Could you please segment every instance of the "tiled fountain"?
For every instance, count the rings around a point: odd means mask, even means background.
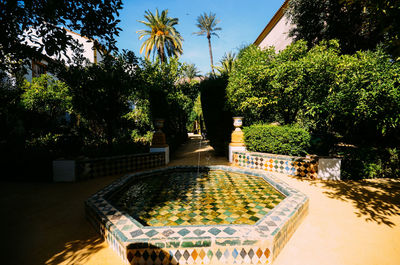
[[[132,264],[270,264],[288,240],[307,212],[308,208],[308,197],[292,188],[270,173],[257,173],[253,171],[223,166],[194,167],[186,166],[178,166],[138,173],[125,176],[89,198],[86,203],[87,216],[125,263]]]

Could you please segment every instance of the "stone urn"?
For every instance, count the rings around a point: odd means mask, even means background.
[[[163,128],[165,120],[163,119],[155,119],[154,123],[155,127],[157,130],[157,131],[161,131],[162,127]]]
[[[229,145],[229,161],[230,163],[234,163],[234,156],[233,152],[245,152],[246,150],[244,142],[244,134],[241,128],[243,124],[243,117],[233,117],[233,124],[235,128],[231,135],[231,142]]]
[[[244,146],[244,134],[241,128],[243,124],[243,117],[233,117],[233,124],[235,128],[231,135],[231,146]]]
[[[151,147],[164,147],[168,146],[166,143],[166,137],[162,130],[162,129],[164,125],[164,119],[155,119],[154,124],[156,131],[153,136],[152,141]]]

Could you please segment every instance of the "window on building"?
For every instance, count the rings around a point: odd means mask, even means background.
[[[32,60],[32,77],[40,77],[42,74],[46,74],[46,65],[38,61]]]

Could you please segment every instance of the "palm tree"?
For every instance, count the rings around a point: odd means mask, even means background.
[[[167,56],[169,57],[173,55],[178,56],[183,53],[182,48],[182,43],[183,39],[180,34],[175,28],[178,23],[178,18],[174,18],[168,17],[168,10],[163,10],[160,15],[157,8],[155,16],[150,10],[145,11],[145,17],[147,21],[138,21],[149,27],[149,29],[137,31],[140,35],[139,36],[139,40],[145,37],[148,37],[143,43],[140,49],[141,54],[145,49],[145,58],[149,58],[152,51],[153,54],[157,53],[162,63],[166,62]]]
[[[229,53],[225,53],[222,59],[220,60],[221,66],[216,66],[216,68],[222,75],[224,74],[228,74],[233,70],[235,63],[236,58],[236,54],[232,52],[227,52]]]
[[[200,72],[195,65],[196,64],[189,64],[185,66],[183,71],[185,78],[186,76],[189,80],[189,82],[190,82],[196,77],[200,76]]]
[[[197,18],[197,23],[196,25],[200,30],[201,31],[192,33],[201,36],[206,35],[206,36],[208,40],[210,57],[212,73],[214,74],[213,58],[212,54],[211,41],[211,36],[213,35],[219,37],[215,32],[216,31],[221,30],[221,28],[216,26],[220,21],[216,18],[216,14],[211,12],[207,15],[205,12]]]

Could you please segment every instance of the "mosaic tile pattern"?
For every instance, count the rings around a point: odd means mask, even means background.
[[[306,214],[308,209],[308,199],[305,195],[289,186],[272,173],[265,173],[244,169],[222,166],[201,167],[200,172],[224,171],[236,174],[245,174],[263,179],[271,184],[276,189],[286,196],[278,205],[253,225],[241,224],[197,225],[162,226],[158,227],[152,226],[145,226],[124,212],[117,209],[110,203],[109,199],[125,189],[127,185],[144,178],[150,178],[157,174],[166,173],[173,174],[177,172],[197,171],[197,167],[172,167],[128,175],[120,179],[94,195],[86,201],[86,210],[88,218],[105,238],[108,243],[126,264],[247,264],[251,263],[258,264],[270,264],[287,242],[294,231]]]
[[[143,224],[149,226],[205,225],[232,224],[254,224],[286,197],[261,178],[249,175],[219,171],[204,172],[200,173],[189,171],[155,175],[150,178],[145,178],[131,184],[127,190],[120,192],[109,201],[118,209],[127,213]]]
[[[233,165],[240,167],[266,171],[271,172],[276,172],[300,177],[304,177],[317,178],[318,166],[317,160],[299,157],[284,156],[278,155],[269,154],[252,152],[233,152]]]
[[[165,165],[165,153],[158,153],[147,153],[130,155],[120,156],[108,157],[93,159],[78,160],[76,163],[76,172],[78,180],[89,179],[98,177],[114,175],[137,171],[145,169],[149,169]]]
[[[129,263],[134,264],[268,264],[271,259],[271,252],[269,249],[246,247],[240,247],[238,248],[220,248],[212,249],[208,248],[200,249],[191,248],[182,250],[165,250],[158,248],[132,249],[128,249],[127,259]]]

